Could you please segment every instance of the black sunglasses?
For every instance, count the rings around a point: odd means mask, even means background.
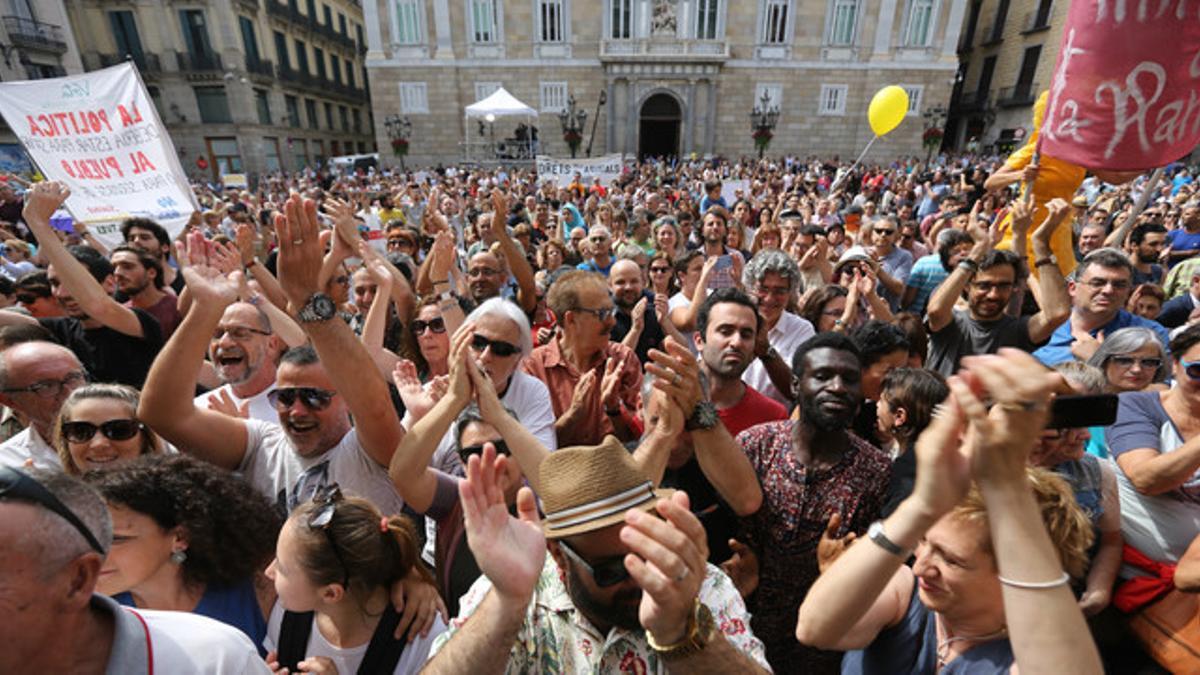
[[[269,392],[267,397],[272,406],[278,411],[282,412],[291,408],[298,398],[307,408],[318,411],[327,408],[336,392],[310,387],[292,387],[288,388],[278,388]]]
[[[337,542],[329,528],[335,514],[337,504],[344,498],[337,483],[334,483],[319,487],[314,495],[313,500],[318,506],[309,519],[308,523],[309,529],[319,529],[323,532],[329,543],[335,556],[343,570],[344,574],[342,584],[344,588],[348,588],[350,573]]]
[[[71,421],[63,422],[61,427],[63,436],[67,441],[74,443],[88,443],[99,430],[108,439],[114,441],[123,441],[131,439],[144,429],[144,425],[135,419],[115,419],[104,422],[99,425],[84,421]]]
[[[50,297],[49,294],[45,295],[21,294],[16,294],[17,301],[24,304],[31,304],[36,302],[40,299],[45,297],[46,298]]]
[[[96,552],[106,556],[106,552],[89,528],[52,493],[39,482],[22,471],[9,467],[0,467],[0,498],[28,502],[39,505],[57,514],[73,526]]]
[[[459,453],[461,459],[465,460],[472,455],[482,455],[485,444],[478,444],[460,448]],[[501,439],[494,441],[490,441],[495,448],[497,456],[503,455],[506,456],[511,456],[511,453],[505,441]]]
[[[624,564],[624,555],[612,557],[596,563],[589,563],[583,557],[564,541],[560,540],[558,544],[562,549],[591,575],[597,586],[602,588],[615,585],[629,578],[629,574]]]
[[[418,336],[424,333],[427,328],[438,335],[446,332],[446,325],[443,317],[437,317],[427,322],[422,320],[413,320],[410,326],[410,330],[413,335]]]
[[[472,339],[471,344],[471,348],[476,351],[482,352],[486,349],[490,348],[494,355],[501,357],[506,357],[514,355],[520,351],[519,347],[508,342],[497,340],[491,340],[483,335],[475,334]]]

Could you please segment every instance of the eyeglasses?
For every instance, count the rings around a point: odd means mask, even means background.
[[[580,307],[576,307],[569,311],[588,313],[593,315],[601,322],[607,321],[613,314],[615,310],[613,307],[608,307],[600,309],[593,309]]]
[[[890,236],[897,231],[893,229],[883,228],[874,228],[874,233],[886,236]]]
[[[468,277],[475,278],[482,276],[493,276],[500,273],[499,271],[491,268],[480,267],[471,269],[467,273]]]
[[[662,266],[651,266],[649,269],[650,273],[654,274],[657,273],[668,273],[671,271],[671,267]]]
[[[763,296],[786,297],[790,292],[790,288],[758,286],[755,291],[756,295],[761,297]]]
[[[252,335],[272,335],[271,331],[265,331],[244,326],[231,326],[226,328],[219,327],[215,329],[213,336],[213,341],[220,341],[227,333],[234,341],[244,341],[250,339]]]
[[[484,448],[484,444],[478,444],[460,448],[459,453],[462,460],[466,461],[466,459],[472,455],[482,455]],[[503,455],[510,457],[511,453],[504,439],[493,441],[489,441],[495,448],[497,456]]]
[[[480,352],[490,348],[493,354],[499,357],[506,357],[514,355],[520,351],[520,347],[505,341],[496,340],[492,340],[480,334],[474,334],[470,345],[473,350]]]
[[[590,574],[598,587],[604,588],[615,585],[629,578],[629,574],[624,564],[624,556],[615,556],[596,563],[589,563],[583,557],[564,541],[560,540],[558,544],[563,551]]]
[[[446,332],[446,325],[443,317],[437,317],[427,322],[422,320],[413,320],[410,326],[411,333],[415,336],[420,336],[428,329],[437,334],[442,334]]]
[[[280,412],[288,411],[299,398],[305,407],[315,411],[323,410],[329,406],[336,392],[310,387],[292,387],[290,388],[278,388],[269,392],[267,396],[268,400],[275,409]]]
[[[98,425],[84,421],[71,421],[63,422],[61,426],[63,436],[68,442],[80,444],[90,442],[98,430],[108,439],[114,441],[125,441],[134,437],[146,427],[136,419],[114,419],[102,423]]]
[[[1121,356],[1112,356],[1109,361],[1121,368],[1126,369],[1133,367],[1135,363],[1141,366],[1141,368],[1148,370],[1157,370],[1162,364],[1162,359],[1157,357],[1141,358],[1119,355]]]
[[[1014,282],[993,282],[982,281],[978,282],[972,282],[972,286],[977,290],[983,293],[989,293],[993,290],[997,290],[1001,292],[1008,292],[1012,290],[1014,286]]]
[[[62,380],[41,380],[25,387],[8,388],[2,389],[3,393],[32,393],[43,398],[53,398],[62,393],[64,389],[88,382],[88,374],[84,371],[75,371],[67,374]]]
[[[1094,278],[1082,282],[1093,290],[1097,291],[1101,290],[1107,286],[1111,286],[1113,290],[1120,291],[1128,289],[1132,283],[1126,279],[1112,279]]]
[[[349,285],[349,275],[340,275],[332,279],[333,283],[340,285]]]
[[[1190,362],[1180,359],[1180,363],[1184,368],[1186,375],[1192,380],[1200,380],[1200,361],[1194,361]]]
[[[25,501],[41,506],[57,514],[73,526],[96,552],[106,556],[106,552],[89,528],[51,492],[39,482],[22,471],[9,467],[0,467],[0,499]]]
[[[319,487],[312,500],[320,507],[313,512],[308,522],[309,529],[320,529],[327,539],[335,556],[343,570],[344,575],[342,584],[344,588],[348,588],[350,572],[336,540],[329,528],[335,514],[337,503],[343,499],[339,486],[335,483]]]

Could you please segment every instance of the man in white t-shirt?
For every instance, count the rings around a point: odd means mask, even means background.
[[[185,675],[234,675],[270,672],[247,636],[236,628],[192,613],[139,610],[123,607],[94,591],[106,555],[112,544],[112,526],[108,509],[95,489],[58,471],[33,469],[26,472],[0,467],[0,485],[5,493],[0,500],[0,552],[0,597],[4,598],[5,616],[0,625],[0,673],[115,673],[139,675],[157,672]]]
[[[246,406],[246,413],[250,419],[273,422],[278,420],[278,414],[267,399],[267,394],[274,387],[276,376],[276,364],[286,345],[272,328],[272,324],[266,313],[251,303],[235,302],[226,308],[208,346],[208,355],[222,384],[219,388],[196,397],[195,405],[207,409],[211,408],[210,400],[228,397],[236,407]]]
[[[61,470],[62,466],[57,454],[48,442],[52,432],[52,425],[63,403],[72,391],[86,382],[86,371],[72,351],[60,345],[48,342],[34,341],[14,345],[0,354],[0,403],[20,413],[30,423],[25,429],[0,445],[0,466],[22,467],[31,459],[34,467]]]
[[[278,423],[242,419],[195,407],[191,394],[206,345],[228,307],[237,297],[237,282],[222,275],[206,258],[204,240],[188,238],[189,260],[180,259],[194,305],[150,369],[139,409],[139,418],[182,450],[230,470],[235,470],[288,511],[311,496],[320,485],[337,482],[345,493],[365,497],[387,514],[398,513],[404,504],[387,475],[387,466],[403,434],[385,382],[368,353],[344,321],[337,319],[336,306],[328,296],[316,291],[322,256],[314,213],[297,213],[306,207],[288,203],[290,221],[278,220],[277,228],[293,220],[291,240],[281,243],[279,261],[280,281],[313,346],[293,348],[283,355],[276,374],[276,387],[268,394],[277,412]]]
[[[756,360],[743,372],[742,380],[754,389],[791,409],[793,404],[791,386],[793,376],[791,365],[793,356],[799,345],[814,335],[815,330],[810,322],[786,310],[789,298],[796,292],[801,277],[797,263],[780,250],[766,249],[756,254],[746,266],[743,275],[743,283],[750,295],[757,298],[759,315],[762,319],[755,350]]]

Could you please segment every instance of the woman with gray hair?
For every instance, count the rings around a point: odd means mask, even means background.
[[[1168,370],[1168,360],[1161,342],[1153,330],[1142,327],[1127,327],[1116,331],[1104,338],[1103,342],[1087,363],[1101,370],[1105,377],[1107,392],[1114,393],[1145,390],[1153,384],[1164,381]]]
[[[742,275],[743,283],[748,293],[756,299],[761,322],[755,347],[756,358],[743,375],[743,381],[761,393],[790,408],[791,404],[792,357],[799,345],[816,333],[812,324],[789,310],[795,303],[796,296],[802,284],[799,267],[793,259],[781,250],[769,249],[759,252],[746,265]]]
[[[510,409],[525,428],[551,451],[558,447],[554,428],[555,418],[548,389],[544,383],[523,371],[519,365],[533,351],[531,329],[527,317],[514,302],[500,298],[492,298],[480,304],[467,318],[452,344],[464,330],[473,334],[468,344],[469,355],[488,376],[495,388],[504,406]],[[433,465],[452,475],[463,475],[464,466],[454,449],[454,437],[447,432],[433,455]],[[401,361],[394,374],[398,389],[420,386],[413,367]],[[404,421],[405,428],[411,430],[415,424],[433,405],[421,410],[410,410]]]

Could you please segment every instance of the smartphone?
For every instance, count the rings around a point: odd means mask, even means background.
[[[733,266],[732,256],[729,254],[725,254],[718,257],[711,274],[709,278],[708,289],[714,289],[729,288],[735,286],[732,272]]]
[[[1102,394],[1100,395],[1081,395],[1059,396],[1054,399],[1051,406],[1051,417],[1045,428],[1052,429],[1084,428],[1098,426],[1109,426],[1115,422],[1118,408],[1118,397],[1114,394]]]

